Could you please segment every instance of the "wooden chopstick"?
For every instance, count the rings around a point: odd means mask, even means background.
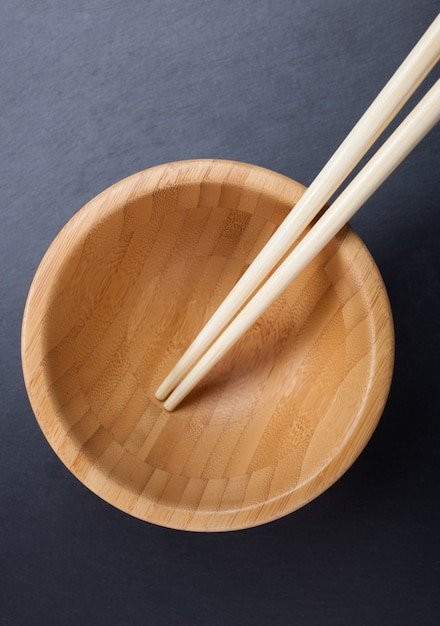
[[[284,290],[290,283],[306,266],[331,240],[343,226],[440,119],[440,78],[420,102],[358,174],[265,283],[201,358],[189,373],[175,389],[164,403],[165,408],[171,412],[181,401]]]
[[[308,225],[401,108],[439,59],[440,53],[440,17],[439,15],[329,161],[260,253],[187,350],[156,392],[157,399],[164,399],[174,390],[164,405],[167,410],[173,409],[294,278],[339,230],[435,123],[435,105],[438,86],[432,89],[364,168],[266,283],[224,332],[219,339],[215,340]],[[419,128],[414,127],[414,119],[419,120],[421,111],[429,111],[430,117],[419,123]],[[388,173],[384,177],[378,174],[376,162]],[[415,141],[408,150],[408,141]]]
[[[278,297],[290,283],[330,241],[373,193],[440,119],[440,80],[438,80],[425,96],[357,175],[270,277],[195,365],[190,372],[175,389],[164,403],[166,409],[171,412],[243,334]]]

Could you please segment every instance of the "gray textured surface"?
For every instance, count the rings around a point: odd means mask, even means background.
[[[439,477],[440,411],[438,354],[440,350],[439,175],[440,128],[436,128],[352,221],[374,255],[389,290],[396,326],[396,370],[390,398],[378,430],[357,463],[332,489],[304,509],[277,522],[252,530],[220,535],[183,534],[142,523],[103,503],[75,480],[53,454],[33,419],[22,380],[19,351],[21,317],[29,285],[40,259],[57,232],[86,201],[117,180],[154,164],[187,158],[212,157],[251,161],[308,184],[438,12],[436,1],[320,0],[97,1],[1,0],[0,9],[0,177],[2,296],[0,300],[2,385],[0,419],[0,623],[18,625],[44,624],[261,625],[271,624],[423,625],[439,623]]]

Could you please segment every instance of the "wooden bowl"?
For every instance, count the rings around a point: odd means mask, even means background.
[[[88,203],[60,232],[44,257],[30,289],[23,320],[22,353],[25,382],[36,418],[53,449],[75,476],[103,499],[138,518],[173,528],[202,531],[222,531],[255,526],[286,515],[318,496],[343,474],[366,445],[383,411],[392,375],[394,340],[389,302],[381,277],[367,249],[350,227],[345,227],[173,414],[166,412],[153,394],[163,378],[303,192],[304,187],[282,175],[245,163],[211,160],[175,162],[149,169],[119,182]]]

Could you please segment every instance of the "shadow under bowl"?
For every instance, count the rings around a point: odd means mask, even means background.
[[[374,261],[355,232],[347,225],[172,414],[153,396],[156,388],[305,190],[298,182],[259,167],[231,161],[197,160],[165,164],[136,174],[107,189],[76,214],[54,240],[37,271],[28,296],[23,322],[22,357],[26,388],[40,428],[59,457],[77,478],[106,501],[140,519],[174,528],[201,531],[225,531],[255,526],[286,515],[318,496],[343,474],[363,449],[379,421],[388,395],[393,368],[394,340],[392,318],[386,291]]]

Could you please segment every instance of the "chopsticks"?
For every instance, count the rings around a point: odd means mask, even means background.
[[[155,393],[159,400],[167,399],[163,405],[171,412],[289,284],[334,236],[436,123],[440,117],[440,80],[436,83],[334,202],[258,291],[256,289],[290,248],[406,102],[440,58],[440,16],[438,16],[301,198],[199,334]]]

